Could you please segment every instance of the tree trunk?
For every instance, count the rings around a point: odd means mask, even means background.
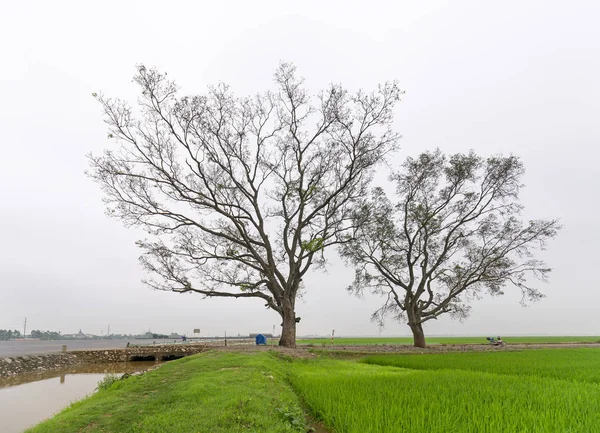
[[[414,347],[425,348],[426,346],[425,338],[424,333],[421,322],[416,324],[409,323],[409,325],[412,331],[413,335],[414,343]]]
[[[283,317],[281,338],[279,342],[279,346],[294,348],[296,347],[296,317],[295,312],[293,307],[289,301],[284,301],[283,312]]]

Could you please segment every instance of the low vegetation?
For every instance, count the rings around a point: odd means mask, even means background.
[[[108,389],[112,387],[114,383],[120,380],[120,376],[116,374],[107,374],[102,380],[98,382],[97,390],[104,390]]]

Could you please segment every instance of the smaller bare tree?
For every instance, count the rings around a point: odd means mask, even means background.
[[[385,302],[371,317],[382,325],[385,317],[390,315],[397,320],[406,320],[413,333],[415,347],[426,347],[422,323],[447,313],[455,318],[466,318],[470,309],[468,301],[486,289],[492,295],[500,295],[505,285],[511,283],[522,291],[522,302],[540,299],[544,295],[527,283],[527,275],[533,275],[544,281],[551,269],[532,256],[535,249],[544,249],[548,239],[555,237],[560,227],[556,220],[534,220],[524,223],[519,217],[523,207],[517,202],[524,170],[522,162],[516,156],[481,158],[473,153],[457,154],[447,158],[438,150],[405,160],[402,171],[391,176],[396,185],[397,203],[392,203],[380,187],[355,210],[352,238],[341,246],[341,253],[356,269],[356,277],[349,290],[358,294],[367,289],[384,296]]]

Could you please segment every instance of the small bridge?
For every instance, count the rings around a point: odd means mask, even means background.
[[[173,344],[171,345],[163,345],[136,347],[132,347],[120,349],[98,350],[73,351],[68,353],[75,355],[85,363],[101,363],[120,362],[143,361],[168,361],[203,352],[208,350],[212,347],[206,345],[194,344],[180,345],[182,344]]]

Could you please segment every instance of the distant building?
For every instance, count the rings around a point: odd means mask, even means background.
[[[272,334],[270,333],[250,333],[249,336],[251,338],[256,338],[256,336],[260,334],[267,338],[274,338]]]

